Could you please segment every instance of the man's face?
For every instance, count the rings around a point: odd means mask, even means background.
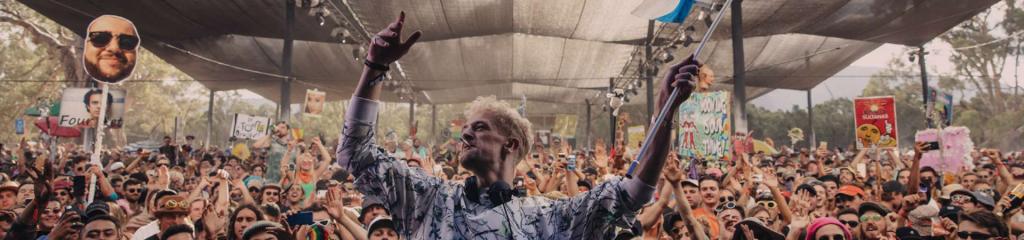
[[[460,156],[462,164],[466,168],[478,173],[489,173],[500,170],[504,154],[514,154],[503,149],[504,145],[509,142],[507,138],[499,132],[496,125],[492,121],[493,117],[491,113],[484,113],[472,115],[462,129],[463,151]]]
[[[93,94],[91,95],[90,95],[87,108],[88,112],[92,118],[98,118],[100,114],[101,109],[101,105],[104,98],[102,94]]]
[[[157,214],[157,218],[159,222],[159,230],[164,231],[170,227],[174,225],[184,224],[188,223],[186,219],[188,215],[185,213],[165,213],[161,214]]]
[[[697,208],[701,202],[701,198],[700,189],[691,185],[686,185],[682,187],[682,188],[684,195],[693,208]]]
[[[673,239],[689,239],[689,238],[687,230],[685,223],[681,220],[679,220],[672,223],[673,228],[672,231],[668,233],[672,238]]]
[[[387,213],[384,208],[377,206],[373,206],[372,209],[367,212],[362,221],[364,225],[369,225],[372,221],[378,217],[383,216],[387,216]]]
[[[0,209],[8,210],[14,208],[12,207],[16,206],[18,200],[17,195],[15,191],[6,190],[1,192],[0,193]]]
[[[141,195],[142,189],[142,185],[140,184],[131,184],[129,185],[123,185],[124,192],[127,199],[131,202],[137,202],[139,198]]]
[[[288,132],[288,126],[284,123],[280,123],[276,125],[275,124],[274,133],[279,137],[284,137]]]
[[[0,238],[2,238],[6,239],[6,235],[10,230],[10,228],[12,224],[13,219],[9,221],[0,221]]]
[[[978,177],[974,175],[965,175],[961,180],[961,186],[962,184],[964,188],[968,188],[969,189],[978,181]]]
[[[935,174],[929,171],[923,171],[925,172],[921,172],[920,179],[922,183],[928,184],[928,186],[932,186],[935,182]]]
[[[116,240],[121,239],[121,233],[120,231],[113,222],[104,220],[94,220],[83,227],[83,229],[81,232],[81,240]]]
[[[73,168],[72,171],[75,175],[76,176],[84,176],[86,172],[88,162],[84,161],[83,161],[76,163]]]
[[[57,200],[64,204],[66,204],[70,203],[72,198],[69,191],[66,189],[58,189],[54,191]]]
[[[370,240],[388,240],[399,239],[397,234],[394,229],[388,228],[379,228],[370,233]]]
[[[973,202],[973,197],[968,195],[960,194],[951,194],[950,197],[952,205],[956,206],[961,207],[963,212],[970,212],[978,209],[978,205]]]
[[[276,203],[279,201],[280,197],[280,190],[272,188],[268,189],[265,189],[263,192],[262,202],[265,203]]]
[[[976,171],[976,175],[978,176],[978,180],[984,182],[991,183],[990,181],[992,174],[992,172],[986,169],[981,168],[977,168],[981,170]]]
[[[859,225],[860,221],[859,220],[859,216],[855,214],[843,214],[838,216],[838,220],[845,225],[850,229],[856,229]]]
[[[969,221],[960,221],[957,228],[958,233],[953,233],[957,240],[980,239],[973,237],[969,236],[968,238],[964,238],[958,235],[962,232],[970,234],[975,235],[981,234],[986,235],[993,237],[996,235],[990,232],[988,228],[983,227],[973,222]]]
[[[718,204],[719,200],[718,196],[719,190],[718,182],[713,180],[704,180],[700,182],[700,190],[704,204],[710,206],[714,206]]]
[[[84,57],[87,72],[96,79],[107,82],[115,82],[123,79],[130,75],[135,66],[136,58],[136,48],[138,44],[138,38],[133,25],[125,19],[109,16],[101,16],[92,22],[88,30],[87,39],[85,44]]]
[[[883,216],[876,212],[871,211],[864,214],[860,217],[861,223],[859,227],[860,228],[861,236],[865,239],[881,239],[886,231],[887,225],[886,221]]]
[[[30,200],[34,198],[34,184],[25,184],[21,186],[20,187],[17,194],[17,199],[18,203],[26,203]]]

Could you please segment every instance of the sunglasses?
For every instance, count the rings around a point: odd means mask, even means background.
[[[327,226],[332,223],[332,220],[330,219],[326,219],[324,220],[314,221],[312,225],[319,226]]]
[[[720,202],[734,202],[735,200],[736,199],[732,196],[723,196],[719,198]]]
[[[95,32],[89,32],[88,37],[89,42],[93,44],[94,47],[104,47],[108,46],[111,41],[115,38],[114,34],[108,31],[99,31]],[[134,50],[138,46],[139,42],[139,37],[132,35],[128,35],[118,34],[117,36],[116,34],[118,47],[125,50]]]
[[[850,227],[851,228],[856,228],[859,224],[859,222],[857,221],[846,221],[840,220],[840,222]]]
[[[777,206],[776,202],[772,201],[758,201],[757,204],[766,208],[775,209]]]
[[[130,188],[126,190],[126,192],[131,193],[136,193],[141,192],[141,188]]]
[[[977,232],[960,231],[955,234],[961,239],[965,239],[970,238],[976,240],[983,240],[988,239],[993,237],[992,235],[978,232]]]
[[[846,237],[842,234],[837,234],[833,235],[828,235],[817,238],[817,240],[844,240],[845,238]]]
[[[64,191],[59,191],[55,192],[55,195],[60,196],[68,196],[69,194],[68,192]]]
[[[860,221],[862,222],[877,221],[881,220],[883,216],[875,214],[877,215],[865,215],[860,217]]]
[[[277,192],[266,192],[263,194],[267,195],[272,196],[277,196],[281,193]]]
[[[962,195],[953,195],[949,198],[953,201],[956,202],[967,202],[971,201],[971,197],[970,196]]]
[[[736,209],[737,207],[736,203],[731,201],[729,202],[725,202],[721,204],[718,205],[715,209],[716,214],[718,214],[726,210],[731,209]]]

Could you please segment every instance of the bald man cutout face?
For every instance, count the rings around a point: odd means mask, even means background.
[[[136,52],[140,42],[135,26],[132,22],[122,17],[110,15],[102,15],[91,22],[87,30],[84,55],[84,63],[87,73],[92,77],[102,82],[115,83],[125,79],[132,73],[136,63]]]

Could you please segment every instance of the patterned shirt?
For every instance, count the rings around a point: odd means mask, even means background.
[[[486,189],[480,190],[479,203],[468,199],[463,184],[443,180],[408,166],[405,162],[397,160],[373,142],[373,130],[377,113],[377,102],[353,96],[346,117],[346,121],[337,152],[339,164],[347,169],[354,175],[356,188],[368,198],[380,199],[390,211],[398,233],[408,239],[605,239],[608,231],[614,227],[629,228],[634,222],[636,212],[651,198],[654,188],[637,179],[615,178],[598,185],[590,191],[581,193],[571,198],[553,200],[539,196],[516,198],[504,204],[496,205],[489,200]]]

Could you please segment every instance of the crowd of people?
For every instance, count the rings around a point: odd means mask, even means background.
[[[204,148],[173,144],[169,137],[160,149],[110,149],[103,152],[102,166],[90,164],[88,152],[75,144],[61,144],[53,154],[46,145],[27,141],[3,148],[0,193],[0,237],[15,239],[397,239],[402,231],[390,217],[389,204],[362,194],[353,175],[336,163],[333,147],[317,137],[306,139],[291,139],[288,124],[280,122],[271,136],[253,143],[255,151],[248,159],[232,155],[230,149]],[[1024,162],[1018,153],[1004,155],[995,149],[979,149],[970,160],[975,167],[957,172],[939,172],[930,167],[920,167],[921,147],[901,155],[892,150],[841,152],[822,149],[793,152],[737,154],[726,168],[706,167],[702,159],[683,159],[671,153],[655,195],[635,216],[635,222],[615,227],[603,235],[610,239],[902,239],[1024,239],[1024,219],[1019,202],[1010,203],[1023,194]],[[577,148],[557,138],[548,145],[535,143],[529,156],[521,162],[511,187],[516,197],[571,198],[624,174],[631,157],[620,142],[609,147],[598,140],[593,149]],[[461,145],[455,138],[430,146],[412,138],[402,141],[381,139],[381,149],[410,169],[441,180],[463,183],[472,175],[458,163]],[[94,201],[87,204],[88,185],[92,177],[97,177]],[[292,219],[310,212],[311,222]]]
[[[726,158],[698,158],[683,156],[669,146],[673,115],[667,115],[663,126],[653,133],[646,154],[641,156],[620,138],[591,145],[556,138],[540,142],[529,122],[507,104],[492,97],[479,98],[467,108],[463,129],[450,138],[422,141],[412,136],[402,139],[376,135],[377,101],[388,65],[402,57],[422,34],[414,32],[406,42],[400,41],[404,14],[374,37],[367,54],[364,71],[345,116],[345,125],[337,140],[295,135],[287,122],[277,122],[268,135],[242,147],[193,146],[190,135],[182,145],[165,135],[163,146],[152,149],[104,148],[95,161],[90,150],[74,143],[50,144],[23,139],[12,145],[0,145],[0,235],[1,239],[82,240],[213,240],[456,239],[564,239],[813,240],[917,240],[934,239],[1011,240],[1024,238],[1024,184],[1024,160],[1020,153],[978,148],[965,160],[964,169],[941,172],[921,162],[928,143],[918,143],[904,155],[893,149],[863,149],[847,151],[823,148],[792,150],[784,148],[778,153],[752,152],[741,144]],[[691,58],[671,68],[661,87],[657,104],[675,111],[692,91],[699,64]],[[682,92],[680,99],[667,99],[675,88]]]

